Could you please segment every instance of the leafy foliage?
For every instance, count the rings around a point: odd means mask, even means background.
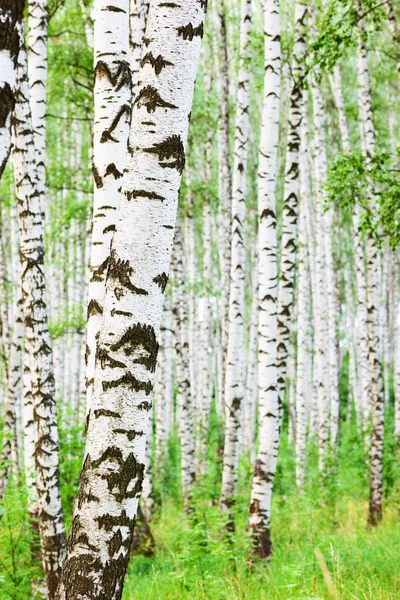
[[[371,158],[366,158],[360,151],[346,154],[341,154],[337,157],[329,171],[326,188],[328,201],[337,203],[344,212],[350,213],[355,204],[362,208],[360,226],[361,232],[365,235],[371,235],[380,246],[386,238],[393,249],[400,244],[400,173],[398,161],[385,152],[378,152]]]

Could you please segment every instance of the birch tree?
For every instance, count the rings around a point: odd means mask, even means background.
[[[30,111],[26,53],[22,26],[20,32],[20,50],[18,58],[16,82],[16,99],[13,123],[13,135],[14,141],[13,160],[19,223],[22,294],[24,309],[25,342],[30,364],[30,382],[33,404],[33,424],[35,435],[35,465],[36,487],[38,499],[38,516],[43,564],[46,577],[48,598],[52,600],[55,596],[58,585],[65,546],[65,533],[60,491],[60,479],[58,455],[58,432],[52,352],[48,324],[46,297],[46,285],[44,275],[44,232],[39,192],[36,173],[36,157]]]
[[[229,307],[228,338],[227,356],[226,361],[225,397],[226,412],[224,458],[221,497],[220,503],[222,510],[228,511],[234,499],[236,488],[239,448],[239,431],[242,413],[242,403],[244,394],[245,376],[243,356],[244,340],[244,320],[245,298],[244,281],[245,259],[244,237],[248,141],[249,129],[249,73],[248,64],[250,52],[251,0],[242,0],[241,9],[240,52],[241,65],[238,78],[238,92],[235,130],[234,161],[231,214],[231,253]]]
[[[20,29],[22,21],[25,2],[24,0],[5,0],[1,3],[0,10],[0,124],[0,179],[4,171],[11,149],[11,119],[15,103],[15,98],[14,91],[16,79],[16,70],[20,43],[19,41]]]
[[[265,74],[258,175],[259,271],[259,337],[258,374],[259,398],[259,448],[255,465],[251,493],[249,528],[253,535],[253,551],[261,557],[267,558],[271,555],[272,547],[270,532],[270,517],[272,488],[276,465],[279,442],[279,412],[277,382],[277,268],[276,210],[275,201],[277,170],[277,155],[279,136],[280,78],[280,8],[278,0],[266,0],[263,7],[264,23],[264,60]]]
[[[121,598],[132,538],[134,523],[143,480],[145,446],[157,358],[160,323],[176,217],[178,195],[185,158],[185,148],[203,27],[205,2],[184,0],[179,6],[156,1],[151,4],[147,24],[147,60],[142,61],[140,77],[141,86],[134,103],[123,194],[108,266],[104,319],[98,345],[94,392],[88,427],[85,454],[59,593],[60,600],[79,596],[83,599],[117,599]]]
[[[87,316],[87,347],[86,352],[87,368],[86,372],[87,384],[87,409],[90,409],[93,390],[96,348],[103,314],[105,291],[105,280],[110,257],[110,246],[115,229],[116,215],[120,200],[131,111],[131,80],[129,60],[129,0],[116,0],[112,2],[104,0],[95,0],[95,23],[94,40],[95,64],[93,158],[93,173],[95,183],[93,205],[93,218]]]

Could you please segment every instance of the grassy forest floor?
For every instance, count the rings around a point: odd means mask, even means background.
[[[275,552],[270,563],[248,561],[248,537],[246,530],[250,488],[249,456],[241,459],[238,498],[235,510],[236,532],[229,537],[218,509],[222,456],[222,431],[214,415],[209,433],[209,456],[207,477],[195,487],[192,512],[185,516],[181,497],[179,467],[179,446],[177,437],[171,438],[163,466],[155,476],[155,492],[156,510],[150,525],[155,542],[154,555],[148,556],[143,548],[131,558],[123,600],[233,599],[266,600],[323,600],[400,600],[400,462],[396,457],[392,433],[392,412],[389,408],[386,421],[384,487],[385,495],[383,523],[372,530],[367,524],[368,476],[362,443],[353,420],[342,424],[340,450],[336,469],[322,483],[318,476],[316,447],[309,447],[306,490],[302,496],[297,493],[295,487],[295,466],[293,445],[288,443],[287,425],[284,429],[274,492],[272,531]],[[11,483],[7,493],[0,523],[0,600],[31,600],[31,581],[38,576],[40,561],[32,568],[30,557],[30,538],[24,488]],[[81,428],[71,429],[70,419],[66,418],[65,430],[61,419],[61,466],[63,501],[68,526],[83,453],[83,438]]]
[[[368,475],[361,442],[354,422],[343,424],[339,458],[335,477],[332,473],[322,486],[318,476],[316,448],[310,448],[307,487],[304,496],[296,493],[294,452],[284,433],[274,492],[272,531],[275,554],[269,564],[257,561],[249,565],[246,526],[249,502],[250,474],[248,457],[241,462],[238,499],[236,510],[236,533],[229,539],[224,532],[224,524],[215,501],[219,497],[220,465],[210,460],[208,477],[196,490],[193,512],[185,517],[180,499],[176,441],[171,441],[167,463],[155,489],[156,499],[161,505],[151,523],[156,548],[154,557],[139,555],[132,557],[123,600],[222,599],[277,600],[301,599],[306,600],[394,600],[400,598],[400,472],[392,437],[392,414],[388,410],[385,449],[385,470],[384,474],[385,500],[383,523],[374,529],[367,525],[368,495]],[[210,457],[218,455],[215,448],[221,443],[214,423],[209,446]]]

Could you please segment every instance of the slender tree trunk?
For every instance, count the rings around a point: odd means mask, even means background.
[[[263,111],[262,116],[258,179],[259,258],[259,353],[258,374],[259,396],[259,449],[255,465],[251,493],[249,527],[253,537],[252,550],[259,556],[269,558],[272,552],[272,545],[270,533],[270,517],[272,488],[276,467],[279,439],[280,419],[277,386],[277,252],[275,199],[279,134],[280,82],[280,9],[278,0],[265,0],[263,10],[264,17],[265,69]]]
[[[218,93],[220,108],[218,131],[219,194],[220,232],[220,258],[221,280],[222,285],[220,310],[221,320],[221,386],[220,390],[222,403],[224,405],[226,359],[228,339],[229,298],[230,284],[231,244],[231,212],[232,182],[229,135],[230,127],[229,100],[229,79],[227,42],[224,0],[217,0],[215,5],[217,10],[215,27],[216,31],[215,56],[217,71]],[[220,40],[220,49],[217,44],[218,36]]]
[[[0,119],[0,179],[4,171],[11,149],[11,120],[15,102],[14,90],[16,81],[16,71],[19,49],[20,45],[19,38],[25,3],[25,0],[3,0],[0,6]]]
[[[377,299],[378,273],[379,258],[377,249],[371,236],[366,238],[367,269],[366,273],[367,289],[367,314],[370,368],[371,369],[372,409],[371,462],[370,484],[369,523],[374,526],[382,519],[383,455],[384,427],[384,404],[382,374],[382,369],[379,359],[378,352],[379,344]],[[359,65],[358,75],[360,104],[362,108],[362,120],[365,139],[365,148],[367,160],[372,159],[375,149],[375,134],[372,114],[371,91],[367,53],[367,49],[363,38],[362,23],[359,23],[358,53]],[[361,12],[359,5],[357,9]]]
[[[204,1],[183,0],[178,6],[156,1],[150,7],[146,32],[148,43],[149,60],[143,61],[140,76],[141,88],[134,103],[123,196],[109,260],[103,325],[99,339],[94,391],[88,426],[85,454],[59,593],[59,600],[78,597],[82,600],[120,600],[131,546],[134,523],[143,480],[145,446],[157,358],[159,333],[165,287],[167,282],[181,177],[185,159],[185,148],[201,39],[203,31]],[[157,59],[157,64],[150,60],[150,55]]]
[[[26,347],[28,352],[31,371],[31,387],[33,402],[33,417],[35,436],[35,467],[39,525],[43,563],[46,576],[49,600],[55,598],[65,546],[65,534],[60,492],[58,449],[58,433],[52,353],[48,324],[46,300],[46,285],[44,277],[44,232],[40,202],[40,194],[37,183],[34,139],[31,123],[26,57],[23,33],[21,29],[21,44],[18,61],[16,96],[13,131],[15,146],[13,150],[13,159],[19,220],[22,291]]]
[[[203,282],[203,293],[199,303],[200,345],[201,350],[199,380],[199,401],[200,405],[196,444],[196,472],[198,476],[204,475],[206,469],[207,447],[207,436],[212,395],[212,380],[210,376],[212,372],[212,323],[211,288],[212,261],[211,250],[211,212],[210,199],[206,197],[203,208],[203,266],[202,270]],[[205,154],[206,166],[205,180],[210,182],[210,152],[210,142]],[[211,142],[210,136],[207,141]]]
[[[251,0],[241,0],[240,53],[241,65],[238,78],[238,91],[234,151],[234,166],[231,214],[231,254],[228,330],[225,389],[225,434],[224,457],[220,506],[223,511],[229,511],[236,495],[236,490],[239,450],[239,434],[242,418],[242,405],[244,393],[245,377],[243,354],[244,348],[244,335],[245,283],[244,278],[246,257],[244,244],[245,234],[247,160],[249,129],[249,90],[250,76],[248,66],[250,52]]]
[[[88,292],[86,368],[87,390],[87,409],[90,410],[94,380],[96,348],[101,325],[104,305],[106,276],[110,258],[110,246],[115,230],[116,214],[121,198],[122,179],[125,162],[131,110],[129,51],[129,0],[95,0],[95,68],[94,107],[95,113],[93,143],[93,171],[95,183],[93,205],[93,222],[90,264],[90,276]]]
[[[41,197],[42,211],[47,214],[46,189],[46,114],[47,66],[47,25],[48,19],[47,0],[28,0],[28,74],[30,93],[30,100],[36,157],[36,163],[37,183]]]
[[[255,461],[256,445],[255,433],[256,421],[256,412],[258,405],[258,337],[259,319],[258,308],[259,304],[258,279],[258,239],[256,234],[254,243],[255,247],[252,264],[252,289],[251,316],[248,345],[247,369],[246,380],[246,387],[244,409],[243,443],[245,450],[250,449],[251,455],[251,464]]]
[[[179,427],[181,450],[181,471],[183,495],[186,509],[189,509],[192,488],[195,478],[194,410],[191,386],[189,351],[188,308],[188,300],[185,282],[184,253],[182,242],[180,225],[179,220],[176,225],[173,256],[174,296],[174,325],[176,340],[176,346],[177,405],[179,417],[178,421]]]
[[[315,301],[315,342],[317,381],[318,409],[318,429],[319,461],[320,471],[324,472],[328,449],[329,427],[329,390],[326,386],[327,380],[326,366],[327,360],[327,350],[326,337],[327,333],[326,320],[326,309],[327,299],[325,262],[326,258],[325,236],[330,234],[325,231],[325,220],[323,215],[324,193],[324,188],[326,173],[326,165],[323,104],[318,84],[314,81],[312,87],[314,110],[314,147],[315,157],[314,161],[315,197],[315,225],[316,237],[315,264],[316,276],[314,297]]]
[[[310,304],[310,274],[309,276],[306,214],[307,204],[310,193],[307,147],[307,131],[306,114],[307,106],[303,111],[303,119],[301,135],[300,188],[298,252],[298,307],[297,360],[296,397],[296,439],[295,443],[296,461],[296,484],[298,491],[303,491],[305,476],[306,447],[307,439],[307,426],[311,405],[309,395],[308,378],[309,334],[308,335]]]
[[[22,376],[21,353],[24,329],[23,323],[22,298],[20,298],[17,303],[11,347],[9,373],[7,392],[6,410],[3,428],[3,444],[0,461],[2,465],[0,472],[0,502],[3,497],[6,490],[9,478],[10,468],[16,476],[18,472],[18,454],[19,450],[17,440],[17,426],[18,404],[20,402],[22,394]]]
[[[282,419],[283,400],[286,384],[288,351],[293,300],[296,250],[296,242],[299,184],[299,163],[300,133],[302,118],[304,63],[304,57],[306,49],[306,24],[308,7],[297,0],[295,4],[295,18],[294,28],[295,36],[292,63],[292,73],[288,121],[289,125],[286,155],[286,164],[282,221],[281,257],[278,290],[278,327],[277,350],[278,380],[278,399]]]

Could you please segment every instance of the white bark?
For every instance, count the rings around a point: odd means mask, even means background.
[[[46,185],[46,110],[47,104],[46,100],[47,80],[47,24],[48,20],[47,5],[47,0],[28,0],[28,76],[30,92],[30,101],[36,153],[36,163],[37,185],[41,196],[42,210],[47,216],[47,205],[45,189]]]
[[[265,67],[264,94],[259,155],[258,188],[259,250],[259,352],[258,375],[259,397],[259,448],[254,471],[251,493],[249,527],[254,537],[254,549],[257,554],[264,557],[270,556],[272,549],[270,533],[270,517],[272,486],[275,473],[279,443],[279,410],[277,384],[277,250],[275,193],[276,189],[279,130],[280,90],[280,9],[278,0],[265,0],[263,9],[264,21]]]
[[[188,308],[188,301],[185,280],[185,257],[182,243],[180,223],[177,221],[174,240],[173,265],[174,286],[173,307],[174,320],[176,359],[178,424],[180,437],[181,453],[181,473],[183,494],[186,508],[189,508],[192,486],[195,479],[195,451],[194,428],[194,411],[190,372],[189,349]]]
[[[176,218],[178,195],[185,158],[184,154],[203,27],[204,5],[203,1],[183,0],[178,6],[156,1],[150,5],[146,34],[148,39],[147,51],[155,57],[161,56],[162,69],[157,71],[149,62],[142,64],[140,76],[141,88],[134,103],[124,188],[109,262],[103,324],[98,346],[94,392],[88,426],[85,456],[70,534],[67,557],[64,563],[59,600],[75,597],[83,600],[120,599],[129,556],[135,516],[142,487],[146,438],[156,366],[161,315]]]
[[[376,303],[378,283],[378,267],[379,259],[377,249],[371,236],[366,238],[367,267],[366,276],[367,286],[367,315],[369,348],[368,352],[371,372],[372,412],[371,459],[369,514],[369,522],[374,525],[382,518],[383,457],[384,425],[384,406],[382,372],[381,366],[377,352],[379,347],[378,312]],[[362,121],[365,143],[365,149],[367,160],[373,157],[375,149],[375,134],[372,114],[371,91],[367,53],[367,49],[362,34],[362,23],[359,23],[358,52],[358,76],[360,105],[362,109]],[[359,5],[357,10],[362,11]]]
[[[110,247],[115,228],[116,214],[121,198],[122,177],[124,171],[131,110],[129,51],[129,0],[95,0],[95,82],[94,93],[95,111],[93,141],[93,171],[95,183],[93,205],[93,220],[89,287],[88,291],[86,368],[87,388],[87,410],[90,410],[95,368],[96,347],[102,320],[105,291],[105,280],[110,257]]]
[[[15,100],[14,91],[16,79],[16,70],[19,48],[20,44],[19,39],[19,30],[23,17],[24,6],[25,4],[24,0],[5,0],[0,7],[0,119],[0,179],[4,171],[11,149],[11,119],[14,108]]]
[[[28,351],[31,373],[31,387],[33,402],[33,417],[35,436],[35,467],[39,525],[43,562],[47,583],[49,600],[55,598],[65,546],[65,534],[60,492],[58,453],[58,435],[52,352],[48,326],[46,299],[46,286],[44,276],[44,232],[40,202],[40,196],[37,184],[34,139],[31,122],[27,74],[26,53],[23,41],[23,31],[21,30],[21,45],[18,60],[16,98],[13,131],[15,143],[13,150],[13,158],[19,221],[22,294],[24,305],[24,319],[26,347]]]
[[[278,380],[278,398],[282,420],[283,401],[286,384],[288,351],[292,311],[295,269],[299,182],[299,166],[300,132],[302,117],[304,64],[304,57],[306,50],[306,24],[308,9],[307,5],[296,0],[295,5],[294,30],[295,36],[292,60],[292,70],[289,113],[288,118],[288,134],[286,156],[286,167],[284,185],[284,197],[283,202],[281,252],[278,291],[278,327],[277,350]]]
[[[222,510],[228,511],[235,500],[239,451],[239,435],[242,419],[242,405],[245,385],[244,336],[245,284],[244,278],[246,257],[244,244],[245,236],[247,158],[249,130],[249,93],[250,75],[248,65],[250,53],[251,0],[242,0],[241,9],[240,46],[240,56],[241,64],[238,77],[238,91],[235,130],[233,180],[232,189],[231,222],[230,281],[228,323],[228,336],[225,378],[225,391],[224,395],[226,410],[224,456],[220,505]]]

